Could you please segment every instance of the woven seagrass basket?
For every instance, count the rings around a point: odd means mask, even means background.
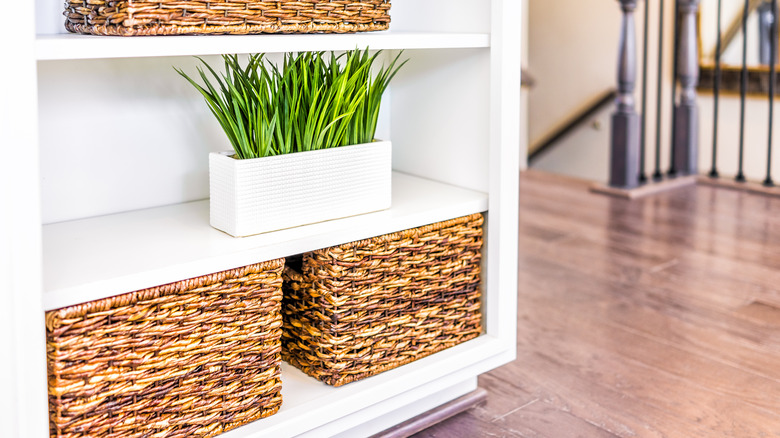
[[[211,437],[254,420],[274,414],[281,405],[280,355],[281,319],[281,275],[285,260],[280,259],[47,312],[46,317],[49,384],[50,436],[60,438],[101,437]]]
[[[127,36],[154,35],[290,33],[343,33],[385,30],[390,26],[390,0],[285,0],[269,1],[247,0],[158,0],[152,1],[126,0],[65,0],[66,29],[75,33]]]
[[[289,265],[285,270],[283,310],[284,322],[282,358],[309,375],[331,385],[338,386],[362,379],[413,361],[476,337],[481,333],[480,268],[483,217],[480,213],[469,216],[304,254],[300,271]]]

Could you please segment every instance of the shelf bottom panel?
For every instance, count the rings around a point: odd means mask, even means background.
[[[278,413],[228,432],[222,436],[226,438],[278,438],[302,436],[338,436],[346,431],[378,428],[374,433],[391,426],[394,418],[402,421],[434,407],[420,404],[420,400],[477,376],[506,362],[502,355],[507,346],[497,339],[488,335],[478,338],[381,374],[340,387],[331,387],[312,378],[284,362],[282,368],[282,385],[283,403]],[[398,410],[407,411],[406,418],[399,417]],[[439,404],[450,400],[441,399]],[[463,394],[455,394],[453,398]]]
[[[209,204],[206,200],[47,225],[43,227],[44,286],[43,300],[44,310],[51,310],[260,262],[415,227],[487,210],[488,206],[487,194],[395,172],[393,176],[392,207],[387,210],[241,238],[234,238],[209,226]]]

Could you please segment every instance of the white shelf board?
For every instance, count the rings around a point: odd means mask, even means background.
[[[452,383],[481,374],[507,361],[501,356],[506,350],[504,343],[492,336],[484,334],[478,338],[450,348],[395,369],[384,372],[375,376],[339,387],[331,387],[308,376],[286,363],[282,363],[282,406],[276,414],[241,427],[221,435],[225,438],[277,438],[294,437],[327,425],[337,429],[343,425],[328,425],[336,419],[348,426],[355,426],[351,422],[369,422],[372,418],[344,418],[346,413],[357,413],[378,403],[420,388],[424,382],[435,388],[428,388],[430,392]],[[315,436],[331,436],[332,433],[323,434]],[[438,380],[440,385],[430,384]]]
[[[393,206],[387,210],[242,238],[234,238],[209,226],[209,201],[200,201],[47,225],[43,226],[44,289],[43,302],[45,310],[55,309],[242,266],[402,230],[488,210],[488,198],[486,194],[400,173],[393,172]]]
[[[485,33],[442,33],[382,31],[354,34],[279,35],[275,34],[253,35],[220,35],[120,37],[66,34],[39,35],[36,40],[36,55],[38,60],[58,60],[205,55],[228,53],[278,53],[283,52],[345,50],[368,47],[372,49],[431,49],[454,48],[484,48],[490,46],[490,35]]]

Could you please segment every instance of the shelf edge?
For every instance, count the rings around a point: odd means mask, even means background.
[[[38,61],[179,56],[214,55],[225,53],[252,53],[259,52],[272,53],[329,50],[345,50],[368,47],[372,49],[449,49],[486,48],[490,46],[490,35],[486,33],[437,33],[384,31],[375,33],[355,34],[301,35],[213,35],[121,37],[66,34],[40,35],[36,37],[36,57]]]
[[[222,234],[208,225],[208,200],[44,226],[44,262],[62,260],[68,261],[44,270],[43,307],[48,311],[251,264],[403,230],[488,210],[488,195],[394,172],[394,192],[430,191],[427,195],[411,200],[411,206],[401,206],[403,200],[394,198],[395,207],[384,211],[295,228],[269,234],[237,239]],[[171,260],[142,261],[136,267],[128,268],[124,263],[148,253],[168,253],[172,250],[185,254],[183,259],[173,254]],[[155,244],[149,247],[142,243],[138,247],[126,248],[127,238],[113,239],[115,234],[141,235],[145,232],[152,237],[146,237]],[[76,282],[72,278],[84,278],[85,271],[102,269],[103,275]],[[159,219],[167,227],[170,221],[177,227],[175,235],[155,225]],[[433,206],[430,199],[443,193],[452,198]],[[123,261],[114,257],[126,251],[130,259]],[[144,223],[141,229],[130,229],[128,223]],[[113,269],[113,265],[122,266],[113,274],[105,274]],[[170,240],[158,243],[157,238]],[[119,244],[123,249],[115,250]]]

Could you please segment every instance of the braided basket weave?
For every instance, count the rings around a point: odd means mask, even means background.
[[[50,422],[50,436],[60,438],[101,437],[210,437],[260,418],[274,414],[281,405],[280,357],[281,315],[281,275],[285,260],[280,259],[52,311],[46,313]]]
[[[483,217],[480,213],[465,217],[304,254],[301,271],[297,271],[289,266],[285,270],[283,311],[284,317],[282,358],[309,375],[331,385],[339,386],[394,368],[476,337],[481,333],[481,312],[479,283]]]
[[[65,0],[66,29],[75,33],[128,36],[149,35],[216,34],[301,33],[343,33],[385,30],[390,26],[390,0],[284,0],[270,1],[248,0],[158,0],[150,1],[128,0]]]

